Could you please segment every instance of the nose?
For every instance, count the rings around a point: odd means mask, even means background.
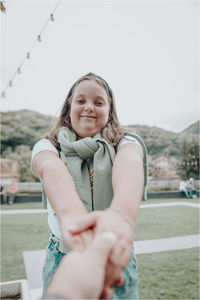
[[[85,105],[85,111],[90,111],[88,112],[94,111],[94,107],[93,103],[92,103],[88,101],[87,101]]]

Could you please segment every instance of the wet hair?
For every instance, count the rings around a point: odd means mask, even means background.
[[[71,104],[75,90],[79,83],[86,80],[94,80],[106,91],[110,108],[109,113],[108,121],[106,125],[102,130],[101,133],[104,139],[112,145],[116,146],[121,139],[125,133],[125,129],[121,126],[117,116],[115,101],[113,93],[110,87],[106,81],[102,77],[98,76],[93,73],[88,73],[77,80],[71,87],[63,104],[60,115],[57,122],[55,126],[52,131],[45,137],[50,140],[57,149],[60,150],[60,146],[57,140],[58,132],[60,128],[66,127],[72,130],[72,127],[70,118]]]

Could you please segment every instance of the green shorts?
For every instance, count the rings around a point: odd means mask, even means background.
[[[139,299],[138,286],[139,281],[138,277],[138,273],[137,260],[134,254],[134,249],[132,249],[132,253],[131,258],[124,272],[125,277],[125,281],[123,285],[119,287],[115,287],[115,291],[112,299]],[[51,232],[50,235],[49,243],[46,249],[46,258],[43,269],[43,295],[49,284],[54,273],[62,259],[65,254],[60,252],[58,249],[59,247],[59,239],[57,239]]]

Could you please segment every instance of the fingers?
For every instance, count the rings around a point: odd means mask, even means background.
[[[73,224],[68,227],[69,232],[73,234],[76,234],[86,230],[90,228],[95,226],[97,221],[97,214],[95,213],[91,213],[84,216],[81,216],[79,220],[78,220]]]
[[[105,285],[109,286],[118,285],[117,283],[120,281],[123,276],[123,272],[122,268],[120,268],[116,266],[113,265],[109,259],[108,264],[106,269],[105,284]]]
[[[119,278],[116,282],[115,285],[118,286],[122,286],[124,284],[125,278],[124,280],[124,275],[125,274],[121,273]]]
[[[115,244],[117,239],[115,235],[111,232],[104,232],[96,237],[93,242],[88,248],[87,253],[89,252],[90,257],[92,257],[92,259],[96,260],[101,267],[105,268],[107,263],[108,258],[112,249]]]
[[[75,250],[80,251],[84,250],[85,247],[83,241],[82,237],[79,235],[73,235],[67,232],[65,232],[63,236],[65,240],[65,241],[71,248]]]
[[[101,293],[101,298],[104,299],[110,299],[113,295],[114,291],[114,287],[112,285],[112,287],[106,284],[105,283],[103,290],[102,295]],[[122,272],[121,273],[119,277],[119,278],[115,284],[117,286],[122,286],[124,282],[124,276]]]
[[[80,233],[79,235],[81,238],[85,249],[89,246],[92,241],[94,237],[94,233],[91,229],[87,229],[89,230]],[[75,236],[77,235],[72,235]]]
[[[112,296],[114,292],[114,288],[107,286],[105,286],[101,296],[101,299],[110,299]]]
[[[129,261],[131,256],[132,243],[129,244],[127,240],[125,239],[121,239],[119,240],[118,241],[116,247],[115,246],[111,254],[110,259],[113,264],[113,265],[118,266],[124,270]]]

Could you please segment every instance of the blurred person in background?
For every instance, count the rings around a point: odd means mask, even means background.
[[[12,181],[10,185],[8,187],[8,204],[11,205],[13,204],[16,196],[16,194],[18,190],[16,181]]]
[[[6,204],[7,202],[7,198],[6,191],[5,187],[1,184],[0,185],[0,189],[1,203]]]
[[[188,183],[187,179],[185,179],[180,182],[179,190],[185,194],[186,198],[192,198],[191,193],[189,193],[188,184]]]
[[[197,198],[198,194],[197,196],[197,190],[195,189],[195,185],[193,177],[192,179],[191,177],[187,183],[188,192],[190,196],[190,197]]]

